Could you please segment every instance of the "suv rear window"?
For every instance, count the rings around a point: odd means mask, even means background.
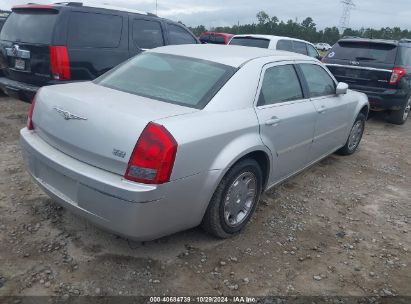
[[[1,31],[0,38],[1,40],[38,44],[51,44],[54,28],[58,15],[58,11],[54,10],[29,9],[19,12],[13,12],[8,18]]]
[[[270,40],[261,38],[247,37],[235,37],[230,41],[230,45],[237,45],[253,47],[266,48],[270,47],[269,46]]]
[[[118,46],[120,42],[123,22],[122,17],[116,15],[80,12],[72,12],[70,15],[68,38],[68,46],[75,48],[85,48],[89,47],[100,48],[114,48]]]
[[[333,59],[354,61],[361,62],[373,62],[390,64],[394,64],[396,58],[397,50],[397,46],[389,44],[364,42],[340,41],[334,46],[328,55],[326,59]]]
[[[94,83],[117,90],[141,96],[166,102],[196,108],[203,108],[234,73],[236,68],[208,61],[186,57],[173,55],[152,53],[147,52],[137,56],[97,79]]]

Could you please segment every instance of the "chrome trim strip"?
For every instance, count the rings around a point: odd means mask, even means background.
[[[325,63],[326,66],[331,66],[342,67],[356,69],[368,70],[377,71],[389,72],[392,73],[393,71],[394,70],[382,69],[368,67],[354,66],[349,65],[333,64],[329,64]]]
[[[20,49],[13,51],[13,48],[6,48],[6,52],[7,56],[20,58],[25,59],[30,59],[30,51],[24,50],[20,50]]]

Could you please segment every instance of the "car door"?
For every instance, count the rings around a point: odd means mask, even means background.
[[[129,47],[131,56],[136,55],[143,51],[165,45],[165,41],[163,31],[163,27],[160,21],[151,18],[137,17],[131,17],[129,36],[130,42]]]
[[[319,63],[312,62],[310,63],[299,63],[298,66],[310,96],[310,100],[315,107],[317,114],[314,139],[310,155],[310,161],[314,161],[333,152],[342,146],[346,139],[348,125],[350,124],[349,114],[350,116],[348,97],[342,95],[336,96],[336,82],[325,68]]]
[[[274,182],[279,181],[287,177],[306,166],[313,138],[316,118],[316,111],[314,105],[305,97],[301,84],[294,66],[292,62],[280,63],[270,64],[264,67],[262,74],[256,107],[256,112],[260,126],[260,134],[263,142],[272,152],[274,157],[277,157],[277,167],[272,169],[274,173]]]

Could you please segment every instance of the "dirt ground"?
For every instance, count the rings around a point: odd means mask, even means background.
[[[198,228],[148,243],[132,243],[96,228],[91,224],[57,206],[32,182],[23,165],[19,144],[19,129],[24,126],[28,104],[1,96],[0,101],[0,296],[13,295],[58,295],[66,298],[75,295],[235,295],[374,296],[411,295],[411,120],[405,126],[396,126],[385,123],[380,114],[368,121],[365,137],[357,154],[349,157],[331,156],[283,185],[265,194],[252,221],[242,234],[227,240],[215,240]]]

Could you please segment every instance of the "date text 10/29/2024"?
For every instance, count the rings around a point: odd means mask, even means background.
[[[234,297],[216,296],[217,297],[209,296],[198,296],[194,297],[150,297],[149,302],[152,303],[256,303],[257,299],[252,297],[232,296]]]

